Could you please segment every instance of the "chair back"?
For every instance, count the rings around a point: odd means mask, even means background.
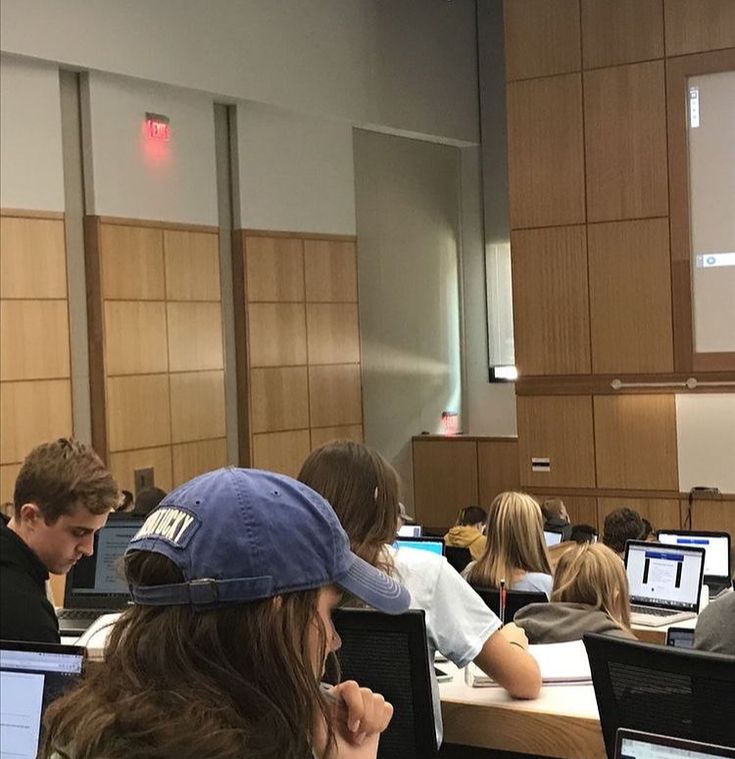
[[[458,572],[461,573],[472,560],[472,557],[469,549],[465,547],[455,547],[446,545],[445,548],[445,556],[450,565]]]
[[[548,598],[544,592],[536,591],[508,590],[506,596],[505,621],[508,622],[513,620],[516,613],[525,606],[535,603],[543,603],[548,602]],[[472,586],[485,603],[496,615],[500,616],[500,591],[496,588],[485,588],[477,586]]]
[[[608,759],[614,758],[616,730],[623,728],[722,745],[735,745],[735,657],[694,650],[674,648],[588,633],[583,637],[589,660]]]
[[[437,751],[431,684],[431,675],[423,610],[411,610],[401,615],[388,615],[368,609],[337,608],[333,613],[333,622],[343,644],[337,654],[341,670],[342,680],[352,679],[362,685],[382,694],[394,707],[394,715],[388,728],[381,736],[377,759],[421,759],[435,756]]]

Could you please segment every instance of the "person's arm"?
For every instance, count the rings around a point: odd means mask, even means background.
[[[476,665],[506,690],[512,697],[520,699],[533,699],[538,697],[542,684],[541,674],[537,661],[527,652],[528,642],[524,631],[513,623],[509,623],[488,638],[474,661]]]

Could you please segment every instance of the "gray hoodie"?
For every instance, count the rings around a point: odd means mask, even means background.
[[[544,644],[580,640],[585,633],[603,633],[625,638],[635,639],[634,635],[623,629],[602,610],[586,604],[566,602],[532,603],[517,612],[513,621],[524,629],[530,644]]]

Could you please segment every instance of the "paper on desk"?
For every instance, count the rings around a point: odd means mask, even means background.
[[[560,643],[529,645],[529,652],[538,662],[544,684],[558,684],[591,682],[591,674],[587,654],[583,642],[579,641]],[[497,683],[471,662],[467,669],[466,680],[470,686],[477,687],[497,686]]]
[[[93,623],[76,642],[76,645],[85,647],[89,658],[93,660],[101,660],[103,657],[103,653],[107,638],[114,624],[120,616],[120,612],[101,615]]]

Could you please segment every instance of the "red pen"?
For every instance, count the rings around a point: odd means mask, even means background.
[[[505,616],[506,602],[507,598],[506,591],[505,580],[501,578],[500,583],[500,605],[499,610],[500,612],[499,617],[502,626],[505,622]]]

